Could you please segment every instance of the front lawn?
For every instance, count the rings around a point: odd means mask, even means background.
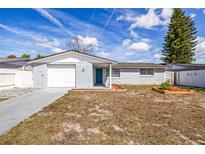
[[[18,125],[7,133],[0,136],[0,144],[205,144],[205,96],[203,92],[197,92],[193,95],[165,95],[151,91],[151,86],[135,86],[123,85],[129,90],[126,92],[117,92],[101,91],[92,92],[88,91],[84,92],[76,91],[71,91],[63,97],[49,106],[45,108],[40,112],[34,115]]]

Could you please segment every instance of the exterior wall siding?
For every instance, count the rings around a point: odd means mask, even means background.
[[[76,88],[92,88],[95,83],[95,68],[92,64],[102,64],[105,62],[96,59],[94,58],[90,58],[85,56],[81,56],[73,54],[74,55],[61,55],[53,57],[47,61],[43,63],[34,64],[32,65],[33,77],[33,87],[36,88],[43,88],[47,87],[48,79],[48,64],[59,65],[57,64],[71,65],[75,65],[76,71],[75,69],[76,76],[75,74],[76,79],[75,82]],[[128,69],[122,68],[124,69],[120,69],[120,77],[113,77],[113,83],[122,84],[159,84],[165,81],[165,70],[163,69],[154,69],[154,75],[152,76],[140,76],[140,69],[135,68],[131,69],[126,68]],[[109,77],[106,77],[106,68],[102,66],[103,70],[103,84],[105,84],[105,86],[109,86]]]
[[[75,64],[76,66],[76,88],[88,88],[93,87],[93,67],[91,63],[81,62],[82,63],[77,63],[69,64],[67,65],[71,65]],[[33,66],[33,87],[36,88],[45,88],[47,87],[48,77],[47,73],[48,69],[46,68],[48,68],[47,64],[38,64]]]
[[[154,75],[152,76],[141,76],[140,73],[140,69],[136,69],[134,68],[130,69],[126,68],[128,69],[120,69],[120,77],[114,77],[112,78],[112,82],[118,84],[139,84],[143,85],[148,84],[160,84],[164,82],[165,80],[165,74],[164,69],[154,69]],[[108,86],[109,86],[109,77],[107,77],[105,85]]]
[[[205,70],[193,70],[191,71],[181,71],[176,73],[176,84],[179,85],[189,86],[200,87],[205,87]]]
[[[33,87],[36,88],[46,88],[47,86],[47,64],[37,64],[33,66]]]
[[[77,63],[76,66],[76,88],[89,88],[93,87],[93,65],[90,63]]]

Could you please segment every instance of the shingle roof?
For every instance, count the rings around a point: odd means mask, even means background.
[[[176,65],[190,68],[195,69],[205,69],[205,64],[174,64]]]
[[[113,66],[113,67],[118,68],[165,68],[166,66],[166,65],[151,63],[118,63],[114,65]]]
[[[19,68],[21,66],[12,64],[5,63],[0,63],[0,68]]]
[[[5,62],[18,61],[24,60],[27,61],[29,59],[27,58],[2,58],[1,56],[0,61],[1,62]]]

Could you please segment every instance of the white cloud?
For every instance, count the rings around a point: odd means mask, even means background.
[[[153,29],[154,27],[162,25],[162,26],[167,25],[170,21],[171,15],[172,17],[173,9],[169,8],[165,8],[160,10],[162,11],[159,13],[157,13],[156,9],[148,9],[147,13],[143,14],[139,16],[134,16],[131,14],[121,15],[116,18],[117,21],[127,21],[131,23],[129,30],[132,30],[138,27],[141,28],[149,29]]]
[[[116,9],[115,7],[112,11],[111,15],[109,16],[104,26],[105,29],[109,24],[111,20],[111,19],[113,16],[116,10]]]
[[[135,31],[131,30],[130,32],[130,36],[134,38],[138,38],[139,37],[137,33]]]
[[[125,39],[124,41],[123,39],[122,46],[129,46],[131,42],[131,40],[129,39]]]
[[[2,28],[10,32],[17,34],[19,34],[19,32],[12,28],[8,26],[1,24],[0,23],[0,28]]]
[[[123,55],[127,56],[131,56],[135,55],[135,52],[127,52]]]
[[[87,45],[91,45],[92,43],[92,45],[97,47],[98,45],[99,47],[99,40],[98,42],[97,38],[88,36],[84,37],[83,37],[79,35],[77,36],[79,40],[80,39],[82,42],[82,44]]]
[[[64,27],[63,24],[59,21],[53,16],[44,9],[36,8],[32,9],[35,10],[37,12],[42,16],[48,20],[52,23],[62,28]]]
[[[205,37],[200,37],[199,35],[198,40],[198,42],[196,47],[196,51],[195,52],[196,54],[195,59],[196,57],[196,62],[201,63],[205,63]]]
[[[155,55],[154,53],[154,58],[160,59],[162,56],[161,54],[157,53]]]
[[[164,8],[161,13],[160,15],[162,19],[161,23],[162,25],[166,25],[169,24],[170,20],[171,17],[173,13],[173,9],[169,8]]]
[[[196,14],[195,13],[191,13],[190,15],[192,18],[196,17]]]
[[[135,23],[132,23],[129,29],[133,29],[137,27],[149,29],[151,29],[156,26],[160,25],[160,17],[156,14],[154,9],[149,9],[147,13],[137,17],[136,18],[134,22]]]
[[[144,42],[148,43],[152,41],[148,38],[142,38],[141,41]]]
[[[55,53],[61,52],[64,50],[60,48],[61,44],[60,43],[57,39],[49,39],[51,40],[44,38],[42,39],[40,39],[36,40],[36,45],[40,47],[51,49],[51,51]]]
[[[39,47],[52,48],[53,47],[60,46],[60,44],[58,40],[54,39],[51,40],[47,39],[39,39],[36,43],[36,45],[41,46]]]
[[[2,28],[13,33],[18,34],[21,36],[22,36],[28,40],[28,42],[21,42],[15,41],[16,44],[17,42],[23,44],[20,46],[25,46],[26,48],[30,48],[34,49],[36,47],[40,47],[49,49],[53,52],[58,53],[56,52],[61,52],[64,50],[60,48],[61,44],[60,43],[57,39],[48,39],[47,36],[43,35],[43,34],[31,31],[27,31],[18,29],[18,31],[15,29],[5,25],[1,24],[0,23],[0,28]],[[34,46],[35,45],[37,46]]]
[[[110,56],[110,53],[102,51],[98,53],[97,52],[97,56],[103,57],[107,57]]]
[[[198,37],[198,43],[196,47],[196,53],[199,54],[205,54],[205,38],[203,37]]]
[[[129,49],[140,51],[148,51],[151,47],[148,43],[144,42],[138,42],[136,43],[132,43],[129,47]]]
[[[57,53],[63,52],[63,50],[61,48],[55,47],[51,49],[52,52]]]
[[[121,15],[116,18],[117,21],[124,21],[122,20],[131,21],[135,21],[135,19],[131,13],[129,13],[125,15]]]

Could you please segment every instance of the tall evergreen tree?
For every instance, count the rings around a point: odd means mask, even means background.
[[[197,42],[197,32],[194,21],[190,16],[186,16],[184,11],[182,9],[176,8],[173,13],[171,19],[169,26],[168,31],[164,39],[162,54],[164,57],[161,59],[166,63],[190,63],[195,60],[194,57],[195,53],[195,49]]]

